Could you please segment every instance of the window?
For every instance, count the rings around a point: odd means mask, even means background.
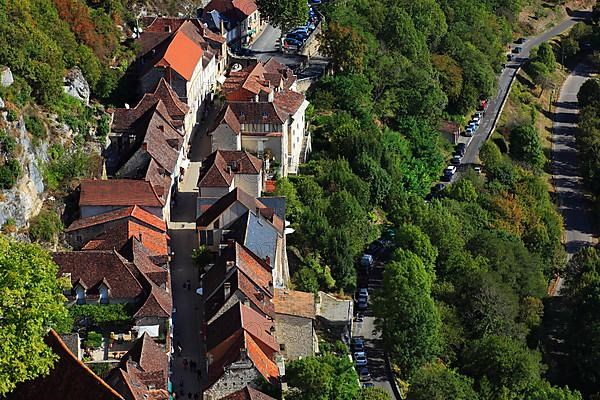
[[[200,244],[203,245],[212,245],[214,244],[213,239],[213,230],[202,230],[199,232],[200,240]]]
[[[280,344],[280,351],[282,351],[282,352],[286,350],[285,344],[281,343],[283,344]]]
[[[76,297],[76,303],[80,305],[85,304],[85,289],[81,286],[77,285],[75,289]]]
[[[99,300],[101,304],[107,304],[109,303],[108,294],[108,289],[106,285],[100,285],[99,288],[99,292],[100,298]]]

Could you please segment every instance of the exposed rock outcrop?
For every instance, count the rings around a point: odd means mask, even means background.
[[[0,191],[0,226],[4,224],[8,219],[13,219],[18,229],[19,228],[26,226],[30,218],[38,213],[42,206],[44,195],[44,187],[43,180],[39,165],[48,160],[48,147],[47,143],[43,142],[34,147],[25,128],[24,120],[20,120],[10,125],[10,129],[18,133],[17,140],[23,151],[20,151],[19,160],[22,167],[22,176],[13,189]]]
[[[14,79],[11,71],[9,67],[4,66],[0,66],[0,83],[3,87],[7,87],[11,86],[14,82]]]
[[[64,79],[64,86],[63,86],[65,93],[84,102],[84,104],[89,105],[90,91],[90,87],[84,76],[82,72],[78,67],[75,67],[68,71],[68,72]]]

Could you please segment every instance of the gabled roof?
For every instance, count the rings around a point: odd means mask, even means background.
[[[204,8],[204,14],[214,10],[215,10],[222,14],[227,18],[240,22],[257,10],[256,4],[254,0],[211,0]]]
[[[79,206],[121,206],[125,207],[134,205],[150,207],[157,207],[162,208],[164,204],[164,200],[160,197],[152,186],[149,181],[125,179],[97,180],[87,179],[81,181],[80,192]]]
[[[303,292],[287,289],[283,289],[275,288],[273,300],[276,313],[306,318],[315,319],[316,312],[314,294],[312,293]]]
[[[73,222],[64,232],[72,232],[90,227],[95,226],[122,219],[126,219],[135,220],[148,225],[162,232],[166,232],[166,223],[160,218],[148,212],[142,208],[136,205],[133,205],[90,217],[81,218]]]
[[[110,298],[137,298],[143,291],[142,285],[127,266],[127,261],[114,250],[112,251],[77,251],[57,253],[53,253],[53,259],[59,265],[59,274],[69,274],[72,284],[79,283],[86,289],[88,295],[97,295],[99,286],[105,281],[110,288]]]
[[[168,356],[165,349],[159,345],[145,332],[142,337],[137,339],[133,347],[120,359],[120,367],[126,370],[128,362],[133,362],[145,373],[162,372],[162,379],[153,381],[155,388],[167,389],[168,367]]]
[[[211,323],[207,329],[207,339],[206,343],[208,352],[240,330],[247,332],[265,351],[268,349],[272,352],[277,352],[279,347],[274,336],[271,331],[274,327],[274,323],[249,307],[241,303],[237,303]]]
[[[281,235],[273,224],[265,223],[264,217],[262,217],[253,210],[249,210],[235,221],[228,227],[229,232],[223,238],[227,240],[232,239],[249,249],[250,252],[260,259],[268,263],[273,269],[275,265],[278,244],[278,240]]]
[[[22,400],[63,400],[67,399],[90,400],[124,400],[122,396],[96,375],[70,351],[55,331],[50,330],[44,339],[46,344],[58,358],[48,374],[25,382],[19,383],[14,391],[8,395],[7,399]]]
[[[294,115],[298,111],[305,100],[305,95],[289,90],[285,90],[283,91],[279,91],[275,93],[274,104],[281,110],[286,113],[290,115]]]
[[[86,243],[81,250],[121,250],[131,238],[135,238],[143,244],[151,255],[156,256],[168,256],[168,237],[165,231],[148,227],[133,220],[122,219],[116,222],[97,236]]]
[[[239,122],[242,124],[263,124],[267,123],[276,124],[282,124],[287,120],[288,116],[286,113],[278,109],[272,102],[264,101],[262,102],[229,102],[228,105],[231,109]]]
[[[245,151],[216,150],[203,161],[199,174],[197,187],[229,187],[233,180],[235,174],[247,174],[258,175],[262,170],[262,161],[256,157]]]
[[[163,56],[155,65],[158,67],[170,67],[178,73],[189,82],[191,80],[193,73],[198,63],[201,59],[204,50],[190,39],[184,32],[178,31],[174,35]]]
[[[274,307],[270,300],[273,295],[271,267],[238,243],[231,243],[218,258],[215,264],[203,277],[204,298],[206,303],[219,290],[221,290],[225,282],[231,282],[231,295],[237,289],[264,314],[274,318]],[[216,308],[207,311],[207,316],[217,311],[224,304],[218,304]],[[223,298],[224,303],[229,299]],[[210,315],[208,319],[213,317]]]
[[[255,389],[250,386],[246,386],[246,387],[240,390],[230,394],[222,398],[222,400],[275,400],[275,399]]]
[[[153,281],[148,281],[151,287],[150,292],[144,302],[136,312],[134,318],[150,317],[167,318],[171,317],[172,303],[172,299],[169,293],[165,290],[158,287]]]

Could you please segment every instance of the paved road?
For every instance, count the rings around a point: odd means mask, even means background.
[[[565,245],[569,258],[583,247],[591,245],[594,231],[593,226],[592,204],[589,198],[585,196],[582,179],[578,172],[577,153],[575,135],[577,131],[577,116],[579,112],[577,98],[577,94],[581,86],[590,76],[590,69],[584,64],[579,64],[567,78],[562,87],[555,107],[552,140],[553,159],[552,164],[553,180],[557,196],[559,210],[563,217],[566,239]],[[559,294],[562,280],[560,280],[555,294]]]
[[[169,224],[169,232],[171,248],[174,253],[170,264],[174,307],[176,311],[174,318],[174,340],[175,346],[180,345],[182,349],[181,354],[175,354],[171,368],[173,388],[180,394],[180,383],[183,382],[184,393],[201,393],[201,382],[196,373],[184,367],[183,360],[194,360],[202,371],[202,377],[206,376],[204,368],[204,359],[205,351],[201,333],[203,317],[201,303],[201,297],[195,293],[195,289],[200,286],[197,269],[192,264],[191,253],[197,246],[197,240],[195,220],[196,216],[197,183],[200,161],[206,157],[210,151],[210,144],[204,126],[208,124],[203,124],[195,131],[192,143],[191,150],[188,156],[191,162],[179,187],[176,204],[171,211],[171,220]],[[183,287],[189,280],[191,289]],[[208,116],[209,122],[214,116],[214,112]]]
[[[547,41],[573,26],[574,24],[587,18],[589,13],[582,11],[576,11],[571,17],[552,28],[534,37],[529,38],[524,44],[518,45],[522,47],[522,52],[516,56],[514,61],[508,63],[498,78],[498,89],[494,98],[490,99],[486,113],[475,136],[471,138],[461,138],[461,141],[469,143],[462,161],[463,164],[462,171],[470,164],[474,164],[478,162],[479,149],[491,134],[495,122],[500,114],[503,102],[509,91],[518,69],[529,56],[531,49]],[[456,180],[459,174],[455,174],[454,180]]]
[[[328,60],[319,56],[311,58],[307,65],[300,67],[305,58],[295,54],[280,52],[280,47],[278,42],[281,35],[280,29],[276,28],[269,24],[265,28],[259,36],[250,47],[251,55],[262,61],[266,61],[272,57],[278,61],[294,70],[299,78],[321,76],[328,63]]]
[[[375,386],[384,390],[389,393],[391,400],[396,397],[392,389],[390,382],[393,377],[386,364],[385,354],[383,350],[383,345],[381,341],[381,333],[376,330],[374,322],[375,318],[371,310],[363,312],[363,320],[354,324],[353,336],[364,336],[366,353],[368,360],[368,368]],[[370,294],[381,287],[382,275],[384,266],[383,263],[378,263],[372,268],[368,278],[362,274],[359,278],[359,287],[368,287]]]

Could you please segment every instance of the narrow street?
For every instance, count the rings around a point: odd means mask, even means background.
[[[591,201],[586,195],[583,188],[583,182],[578,170],[577,153],[575,135],[577,131],[577,116],[579,112],[577,97],[580,88],[585,81],[590,78],[590,69],[584,64],[579,64],[567,78],[561,88],[554,112],[554,119],[552,139],[552,150],[553,158],[552,162],[553,182],[557,196],[558,208],[564,219],[565,241],[566,250],[569,258],[583,247],[592,245],[594,229],[592,225],[593,218]],[[559,279],[554,294],[559,294],[563,279]]]
[[[215,116],[211,112],[206,120],[199,124],[192,138],[190,151],[188,155],[190,162],[182,182],[180,182],[176,205],[171,208],[171,220],[169,224],[169,232],[171,247],[174,254],[171,260],[171,273],[173,300],[175,311],[173,316],[174,324],[174,344],[175,352],[173,356],[171,380],[173,384],[173,389],[180,397],[182,381],[184,394],[201,394],[201,379],[207,376],[204,367],[204,345],[201,332],[203,318],[201,306],[201,297],[194,291],[200,286],[198,270],[192,264],[191,253],[197,246],[196,226],[195,222],[196,216],[197,181],[200,163],[210,152],[210,142],[206,132],[206,128]],[[192,371],[189,364],[192,360],[197,364],[196,371]],[[177,346],[181,346],[181,355],[177,351]],[[201,370],[201,378],[197,373],[197,369]],[[184,366],[184,359],[188,362],[188,366]],[[188,280],[190,284],[188,289]]]

